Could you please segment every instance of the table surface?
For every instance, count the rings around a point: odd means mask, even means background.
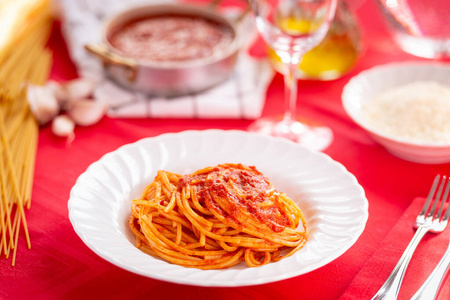
[[[365,132],[353,123],[343,110],[340,97],[343,87],[351,77],[372,66],[397,61],[425,60],[404,53],[393,43],[385,28],[375,1],[364,1],[356,10],[362,29],[364,50],[357,64],[350,73],[337,80],[327,82],[304,80],[299,83],[299,115],[322,123],[332,128],[335,138],[331,146],[324,152],[347,168],[357,179],[364,189],[369,203],[369,218],[365,230],[355,244],[341,256],[327,265],[304,275],[274,283],[252,286],[232,288],[197,287],[173,284],[140,276],[121,269],[102,259],[92,252],[75,233],[69,220],[67,205],[70,191],[76,180],[91,163],[122,145],[164,133],[193,129],[200,130],[213,128],[246,130],[251,120],[203,119],[113,119],[106,117],[92,127],[77,127],[75,140],[70,144],[52,134],[49,126],[41,127],[40,132],[35,172],[32,204],[26,215],[33,248],[27,250],[24,237],[20,237],[16,265],[12,268],[10,259],[0,258],[0,299],[135,299],[139,298],[180,299],[335,299],[342,297],[360,271],[380,246],[382,241],[417,196],[425,196],[433,179],[436,174],[450,174],[450,165],[425,165],[408,162],[395,157],[373,141]],[[66,47],[57,22],[48,45],[55,55],[51,76],[54,80],[67,80],[77,77],[76,70],[68,55]],[[268,89],[264,115],[278,114],[282,111],[283,81],[281,74],[276,74]],[[407,273],[402,294],[405,299],[419,288],[406,280],[413,275]]]

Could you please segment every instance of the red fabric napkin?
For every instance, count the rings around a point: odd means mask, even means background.
[[[383,240],[380,241],[378,249],[357,275],[340,298],[340,300],[361,299],[371,299],[385,282],[415,233],[413,226],[416,217],[423,205],[425,200],[424,198],[416,198],[406,210],[402,216]],[[407,269],[403,280],[403,284],[400,290],[398,299],[410,299],[416,292],[431,273],[443,255],[448,245],[450,237],[450,228],[439,234],[427,233],[419,244],[414,253]],[[450,299],[450,279],[447,277],[437,299]]]

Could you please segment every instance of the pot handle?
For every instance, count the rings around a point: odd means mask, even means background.
[[[131,82],[135,81],[137,77],[137,72],[138,66],[137,62],[133,59],[123,57],[110,51],[106,45],[100,44],[88,44],[84,46],[86,50],[102,59],[104,64],[108,64],[122,66],[126,69],[126,75],[127,79]]]

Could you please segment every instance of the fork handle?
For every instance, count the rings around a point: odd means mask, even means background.
[[[437,295],[444,278],[446,274],[449,270],[450,264],[450,243],[444,255],[426,281],[411,299],[412,300],[420,300],[424,299],[428,300],[431,299],[435,299]]]
[[[410,242],[396,265],[386,281],[380,289],[371,300],[396,300],[402,283],[405,272],[412,256],[418,244],[426,233],[430,230],[425,227],[420,227],[416,230],[415,234]]]

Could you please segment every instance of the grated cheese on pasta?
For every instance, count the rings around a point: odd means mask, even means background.
[[[368,101],[362,108],[362,115],[367,124],[376,131],[393,138],[400,138],[411,142],[424,143],[450,143],[450,87],[434,82],[424,81],[418,81],[388,90],[375,97],[372,101]]]

